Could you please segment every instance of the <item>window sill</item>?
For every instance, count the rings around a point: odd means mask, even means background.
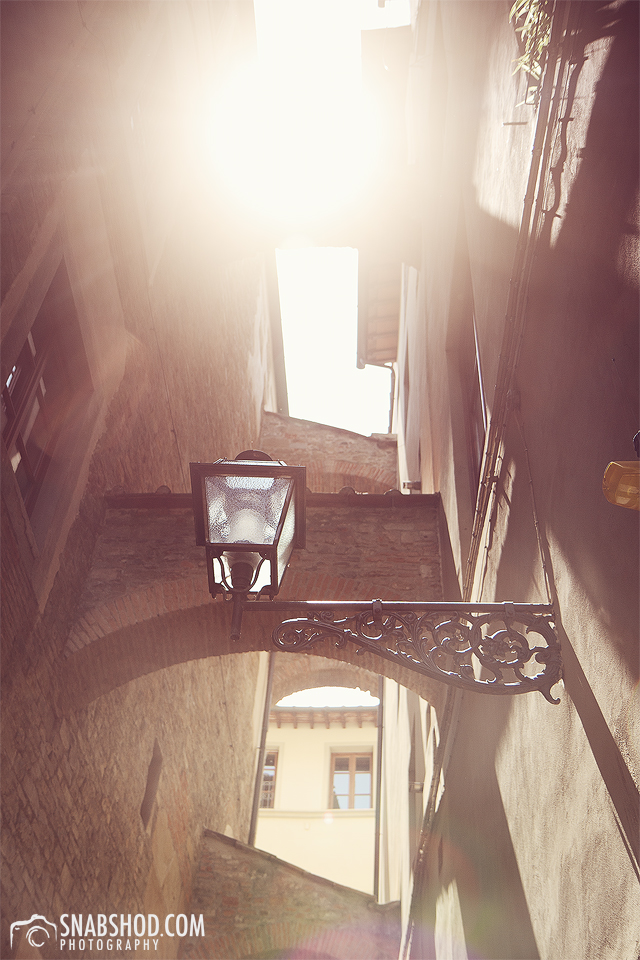
[[[330,818],[339,820],[346,819],[373,818],[375,814],[375,808],[361,809],[351,809],[347,810],[333,809],[305,811],[264,808],[259,808],[259,817],[264,817],[270,819],[311,819],[326,820]]]

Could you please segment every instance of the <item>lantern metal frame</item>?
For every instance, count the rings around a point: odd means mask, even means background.
[[[243,606],[249,594],[256,592],[260,596],[267,596],[271,599],[278,594],[281,582],[288,563],[288,557],[281,570],[280,544],[286,520],[293,500],[294,528],[290,546],[291,550],[306,546],[306,517],[305,512],[306,470],[305,466],[288,466],[282,461],[273,461],[267,454],[252,450],[241,453],[235,460],[221,459],[212,463],[195,462],[190,464],[196,544],[205,547],[209,590],[214,598],[219,595],[234,601],[234,612],[232,626],[232,639],[239,639]],[[251,541],[236,542],[212,541],[209,533],[206,483],[207,479],[224,477],[282,479],[291,481],[282,504],[272,540],[268,543]],[[268,582],[255,590],[266,563],[268,570]],[[260,558],[251,572],[252,562],[256,556]],[[230,571],[225,571],[225,558]],[[234,568],[241,573],[234,576]]]

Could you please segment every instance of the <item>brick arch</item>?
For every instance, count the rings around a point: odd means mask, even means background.
[[[59,670],[61,710],[80,708],[130,680],[179,663],[211,656],[273,649],[271,634],[281,619],[275,614],[245,613],[242,640],[233,644],[229,639],[231,604],[209,597],[204,552],[195,545],[192,510],[179,497],[168,496],[166,505],[152,497],[144,509],[117,498],[110,506]],[[307,497],[307,550],[295,552],[280,597],[312,600],[401,599],[442,599],[437,527],[438,498],[431,497],[321,494]],[[433,701],[440,698],[438,684],[370,654],[358,655],[353,645],[339,650],[327,640],[314,646],[311,655],[350,664],[393,678]]]
[[[61,713],[67,713],[88,706],[91,702],[134,679],[183,662],[228,654],[274,650],[270,634],[282,619],[276,614],[244,614],[241,640],[230,641],[231,604],[212,600],[206,589],[206,577],[199,573],[165,583],[158,583],[101,605],[94,615],[85,613],[73,627],[67,655],[61,664],[58,677]],[[339,650],[330,641],[322,641],[309,652],[310,657],[322,659],[319,673],[325,672],[327,660],[336,662],[335,675],[346,677],[343,665],[349,664],[372,676],[380,674],[396,680],[437,705],[442,695],[441,684],[368,653],[358,654],[353,644]],[[350,599],[374,596],[375,584],[338,577],[291,572],[282,599],[299,595],[311,599]],[[282,654],[283,657],[297,657],[301,654]],[[87,640],[90,626],[93,639]],[[85,642],[79,647],[81,633]],[[77,648],[71,651],[72,641]]]
[[[365,493],[384,494],[398,485],[395,471],[383,465],[372,463],[368,464],[351,460],[329,459],[319,459],[307,461],[307,487],[314,492],[337,493],[345,487],[351,487],[358,492]]]
[[[273,683],[272,702],[277,703],[281,698],[298,691],[327,686],[333,686],[366,690],[374,696],[378,696],[378,674],[363,669],[352,665],[334,662],[315,656],[282,654],[277,657]]]

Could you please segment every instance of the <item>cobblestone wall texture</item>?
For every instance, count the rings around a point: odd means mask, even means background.
[[[206,832],[203,838],[199,867],[194,887],[193,909],[204,916],[205,938],[185,939],[180,957],[230,960],[234,958],[279,956],[330,957],[340,960],[382,960],[397,958],[400,942],[399,904],[379,906],[371,896],[311,875],[270,855]]]

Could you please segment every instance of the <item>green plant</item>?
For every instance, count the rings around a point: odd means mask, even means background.
[[[541,80],[547,53],[547,48],[550,40],[554,0],[515,0],[511,9],[509,19],[514,24],[523,52],[516,62],[515,72],[519,70],[524,70],[537,82]]]

